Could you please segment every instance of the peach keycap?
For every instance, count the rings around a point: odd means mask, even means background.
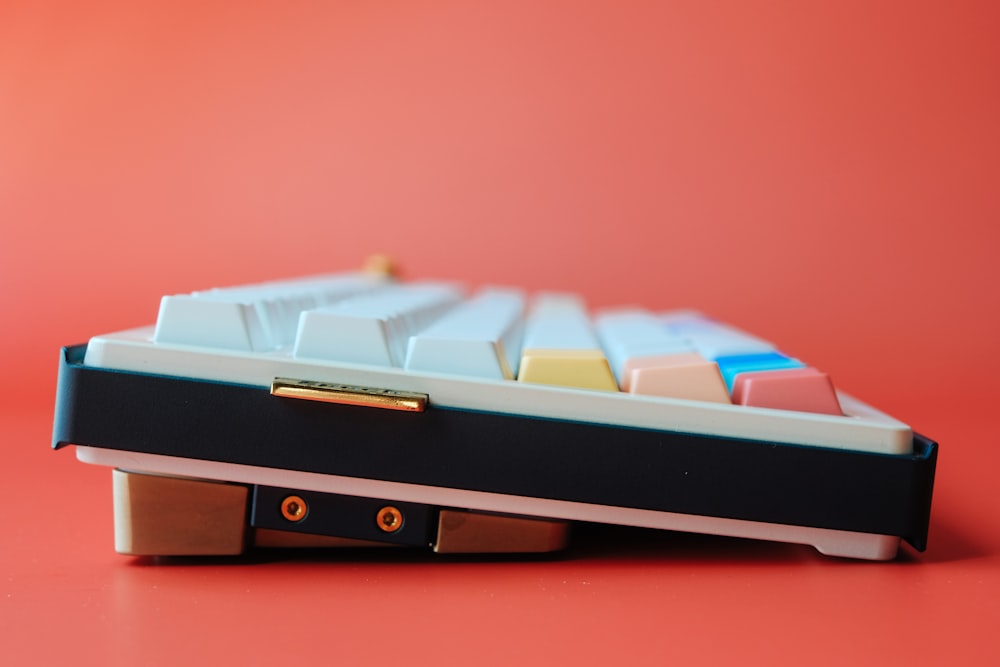
[[[694,352],[675,354],[638,357],[627,360],[624,367],[622,389],[632,393],[730,404],[730,398],[724,381],[717,365]]]
[[[833,384],[827,374],[810,367],[791,369],[740,373],[735,377],[732,398],[732,403],[750,406],[835,415],[843,415]]]

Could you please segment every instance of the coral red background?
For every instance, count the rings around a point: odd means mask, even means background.
[[[144,664],[220,660],[370,663],[657,662],[882,662],[996,664],[1000,615],[1000,506],[993,477],[1000,463],[994,432],[1000,303],[996,257],[1000,242],[1000,10],[991,2],[698,2],[480,3],[418,1],[305,3],[5,2],[0,8],[0,358],[4,464],[0,471],[0,647],[18,663]],[[161,294],[355,267],[371,252],[391,253],[409,276],[579,291],[595,306],[632,302],[658,307],[693,306],[769,338],[831,374],[838,385],[942,442],[929,551],[889,564],[838,562],[798,547],[669,534],[597,531],[561,559],[521,562],[348,555],[320,559],[286,556],[241,563],[146,563],[112,553],[109,473],[48,450],[57,348],[101,333],[152,322]]]

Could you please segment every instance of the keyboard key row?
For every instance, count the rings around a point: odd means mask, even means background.
[[[244,351],[260,352],[287,346],[295,340],[300,312],[337,302],[342,299],[375,289],[385,283],[385,278],[360,273],[317,277],[229,288],[220,288],[182,295],[164,296],[161,301],[153,341],[157,342]]]
[[[418,283],[406,285],[395,285],[338,302],[333,305],[303,312],[300,317],[299,328],[293,351],[294,357],[386,366],[403,366],[409,338],[427,327],[460,301],[463,292],[456,286],[436,283]]]
[[[355,274],[214,290],[163,298],[153,342],[257,352],[289,348],[294,358],[405,368],[415,371],[633,393],[681,399],[842,415],[835,390],[827,375],[777,351],[771,343],[689,310],[658,314],[638,309],[607,310],[591,320],[582,301],[570,294],[537,296],[530,310],[521,291],[490,288],[467,300],[457,285],[430,282],[399,285],[369,274]]]

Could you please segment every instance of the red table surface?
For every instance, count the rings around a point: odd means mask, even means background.
[[[994,477],[1000,466],[993,421],[998,373],[1000,206],[1000,14],[995,3],[778,2],[564,3],[68,3],[10,2],[0,5],[0,425],[6,456],[0,471],[0,657],[2,664],[334,663],[355,664],[665,663],[992,664],[1000,663],[1000,506]],[[656,309],[692,306],[766,337],[832,375],[837,385],[942,443],[928,549],[884,564],[830,560],[806,547],[649,531],[589,529],[558,559],[445,558],[403,553],[274,554],[235,561],[150,561],[118,556],[113,551],[109,471],[49,450],[57,349],[98,334],[153,322],[160,294],[355,267],[372,251],[398,257],[405,275],[574,291],[596,306],[636,302]]]

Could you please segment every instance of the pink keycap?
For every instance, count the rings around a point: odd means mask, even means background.
[[[833,384],[827,374],[810,367],[793,369],[739,373],[735,378],[732,395],[732,403],[750,406],[835,415],[843,415]]]

